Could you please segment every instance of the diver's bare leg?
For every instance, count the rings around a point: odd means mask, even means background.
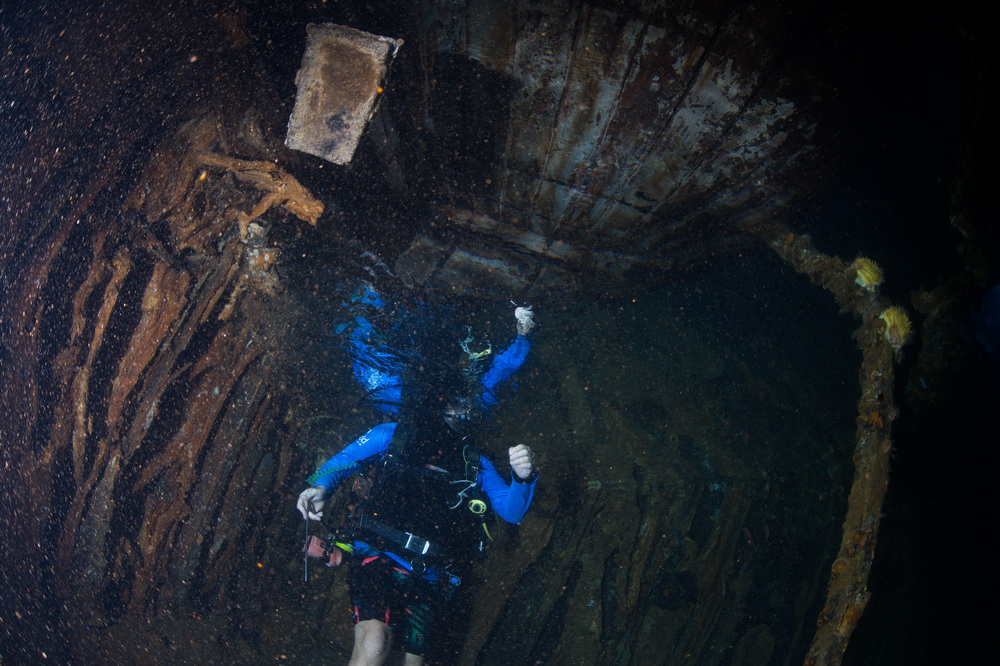
[[[379,666],[385,663],[391,649],[392,635],[390,628],[385,623],[378,620],[366,620],[357,623],[355,627],[354,644],[349,666]]]

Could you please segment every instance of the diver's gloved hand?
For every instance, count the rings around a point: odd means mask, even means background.
[[[316,485],[305,490],[299,495],[297,503],[297,508],[305,519],[322,520],[322,510],[326,502],[326,490],[322,487]]]
[[[533,469],[534,455],[531,449],[525,445],[519,445],[509,449],[509,454],[510,464],[515,474],[522,479],[527,479],[531,476]]]
[[[533,318],[533,311],[531,306],[520,306],[515,309],[514,315],[517,322],[517,329],[518,335],[526,335],[531,332],[535,325]]]

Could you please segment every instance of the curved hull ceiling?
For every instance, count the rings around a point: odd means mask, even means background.
[[[808,11],[698,3],[432,2],[423,2],[416,45],[408,35],[404,50],[417,73],[393,72],[381,124],[409,129],[437,145],[426,148],[437,171],[439,198],[453,205],[441,211],[452,223],[438,226],[467,236],[458,246],[438,233],[418,238],[399,266],[417,282],[435,277],[445,283],[493,284],[501,291],[563,287],[573,275],[589,272],[610,278],[636,268],[675,268],[699,262],[748,244],[748,231],[778,215],[830,175],[819,172],[820,158],[830,158],[832,138],[850,129],[836,80],[849,78],[855,50]],[[405,137],[392,152],[406,164]],[[401,168],[401,182],[414,175]]]

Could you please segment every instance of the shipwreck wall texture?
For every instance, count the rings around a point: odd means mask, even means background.
[[[0,624],[4,658],[170,663],[180,659],[250,664],[261,655],[337,659],[350,650],[345,591],[334,574],[298,589],[297,523],[289,505],[317,456],[315,423],[342,425],[348,409],[317,367],[339,259],[369,246],[416,289],[551,305],[546,367],[534,375],[539,403],[514,404],[527,415],[550,410],[538,431],[530,418],[504,422],[509,437],[536,437],[556,475],[533,516],[476,574],[485,583],[460,601],[484,610],[451,628],[441,661],[517,663],[524,649],[551,663],[669,663],[670,655],[691,654],[700,663],[787,663],[806,653],[838,544],[864,576],[872,558],[891,427],[891,354],[871,304],[887,304],[854,288],[852,268],[799,237],[787,213],[835,175],[836,159],[860,137],[855,94],[864,91],[868,114],[881,110],[863,62],[867,44],[846,13],[720,3],[428,2],[330,8],[227,2],[114,3],[114,11],[16,6],[4,15],[4,109],[0,250],[0,405],[3,583]],[[589,297],[642,290],[762,243],[761,238],[864,318],[862,341],[871,348],[860,381],[881,391],[861,398],[854,437],[854,410],[776,426],[754,416],[754,436],[721,418],[730,386],[744,386],[759,414],[796,412],[768,381],[673,321],[658,321],[644,339],[605,335],[626,320],[572,310]],[[308,21],[337,21],[407,41],[385,84],[385,97],[350,167],[332,167],[282,147],[291,102],[292,76]],[[867,600],[864,584],[831,586],[837,616],[821,617],[824,660],[835,663]],[[854,439],[864,442],[871,502],[852,514],[863,528],[840,534],[845,476]],[[793,499],[767,482],[796,470]],[[606,391],[625,369],[643,381],[635,388]],[[802,377],[786,369],[768,376],[774,384],[797,386]],[[798,527],[771,539],[774,515]],[[755,463],[779,449],[789,465]]]

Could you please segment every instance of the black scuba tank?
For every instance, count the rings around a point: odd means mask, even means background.
[[[358,508],[357,515],[363,514],[399,531],[412,534],[430,542],[450,560],[463,560],[472,558],[480,538],[481,520],[467,508],[476,479],[470,468],[471,479],[465,479],[467,467],[464,455],[469,440],[451,430],[442,422],[441,427],[425,422],[413,427],[406,435],[407,441],[403,447],[391,446],[384,467],[380,470],[367,498]],[[384,538],[366,534],[377,548],[398,552],[399,544],[386,543]],[[476,458],[474,467],[478,470],[478,452]]]

